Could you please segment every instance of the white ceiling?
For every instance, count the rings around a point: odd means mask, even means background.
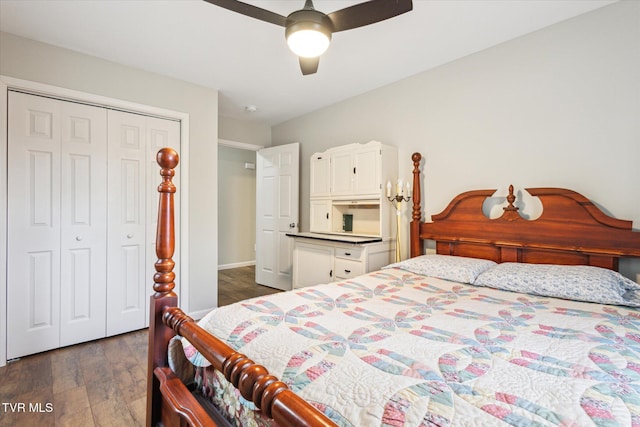
[[[0,30],[219,90],[219,115],[273,125],[440,65],[614,2],[610,0],[414,0],[414,11],[373,25],[334,34],[329,50],[321,57],[318,73],[304,77],[300,72],[297,58],[286,46],[283,28],[222,9],[199,0],[0,0]],[[246,2],[285,15],[303,6],[304,0],[255,0]],[[363,0],[314,0],[315,8],[327,13],[358,3]],[[255,105],[259,109],[253,113],[245,112],[245,105]]]

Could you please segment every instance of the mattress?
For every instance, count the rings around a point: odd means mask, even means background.
[[[393,267],[341,282],[316,286],[249,300],[213,310],[199,324],[263,366],[340,426],[485,426],[489,425],[544,426],[640,426],[640,312],[633,307],[555,298],[457,282]],[[200,392],[210,397],[238,425],[271,425],[265,417],[226,383],[185,339],[179,341],[187,358],[197,367],[196,380]]]

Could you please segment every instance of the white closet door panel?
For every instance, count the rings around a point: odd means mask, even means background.
[[[180,154],[180,122],[166,119],[147,117],[146,122],[147,144],[147,157],[149,161],[147,169],[147,176],[146,231],[146,239],[147,243],[146,252],[145,298],[146,308],[145,312],[149,313],[149,297],[154,294],[153,287],[155,270],[154,265],[157,259],[155,249],[155,241],[157,229],[157,222],[159,194],[157,188],[161,181],[160,171],[156,157],[159,150],[166,147],[171,147]],[[173,180],[178,190],[174,195],[174,217],[176,249],[172,258],[176,261],[174,271],[176,278],[174,292],[180,296],[180,283],[178,279],[180,275],[180,247],[178,243],[180,239],[180,197],[181,193],[179,165]],[[149,326],[149,316],[145,316],[145,326]]]
[[[54,348],[59,345],[60,261],[60,173],[59,169],[60,149],[60,104],[55,100],[19,93],[9,92],[9,108],[8,181],[8,213],[7,312],[8,320],[7,343],[7,358],[13,358]]]
[[[107,335],[113,335],[144,327],[146,314],[144,298],[145,292],[145,221],[146,217],[145,204],[146,139],[145,126],[145,116],[110,110],[108,114],[108,188],[107,291]]]
[[[61,157],[62,205],[61,224],[62,228],[61,245],[61,299],[60,303],[61,323],[60,341],[62,346],[104,337],[106,325],[106,251],[107,171],[106,162],[107,140],[107,109],[67,102],[62,102],[62,153]]]

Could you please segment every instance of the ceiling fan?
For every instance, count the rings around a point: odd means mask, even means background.
[[[209,3],[250,17],[281,26],[285,28],[285,37],[290,48],[299,58],[301,70],[303,75],[316,73],[319,65],[319,57],[328,47],[333,33],[357,28],[385,20],[412,10],[412,0],[372,0],[361,3],[327,14],[315,9],[311,0],[305,0],[304,8],[293,12],[286,17],[262,8],[236,0],[203,0]]]

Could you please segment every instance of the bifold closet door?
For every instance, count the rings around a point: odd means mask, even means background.
[[[145,327],[146,306],[145,299],[145,292],[146,212],[146,198],[145,183],[147,164],[146,117],[130,113],[110,110],[108,114],[108,229],[107,280],[107,335],[114,335]]]
[[[105,299],[106,171],[104,160],[106,149],[106,110],[99,108],[10,91],[8,114],[8,221],[7,358],[13,358],[104,336],[105,326]]]
[[[156,260],[155,246],[158,200],[157,188],[161,181],[160,170],[156,160],[157,151],[164,147],[171,147],[180,152],[180,122],[119,111],[108,111],[108,166],[109,170],[108,203],[107,310],[107,336],[147,327],[149,320],[148,298],[153,292],[154,264]],[[179,224],[180,198],[177,194],[174,201],[176,214],[175,221]],[[174,260],[179,258],[179,245],[177,245]],[[176,227],[176,242],[179,242],[179,227]],[[173,182],[179,187],[178,173]],[[179,295],[178,280],[174,292]],[[179,267],[173,270],[179,278]]]

